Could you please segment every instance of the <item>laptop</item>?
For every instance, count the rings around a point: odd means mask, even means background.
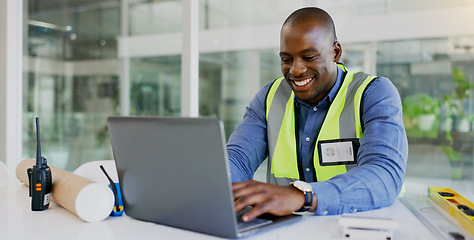
[[[110,138],[122,192],[125,213],[132,218],[203,233],[228,238],[236,238],[253,234],[262,230],[277,226],[301,219],[300,215],[291,215],[280,217],[266,214],[249,223],[240,221],[240,216],[244,213],[235,213],[233,196],[222,122],[215,118],[184,118],[162,117],[108,117],[108,123]]]

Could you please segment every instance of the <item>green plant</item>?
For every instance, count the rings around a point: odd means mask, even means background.
[[[435,114],[435,115],[439,113],[440,105],[440,103],[438,99],[431,97],[428,95],[424,93],[416,93],[418,94],[411,95],[405,98],[404,99],[402,105],[403,103],[403,111],[407,114],[412,117],[412,118],[420,115],[431,114]]]
[[[456,86],[454,90],[456,93],[457,98],[461,100],[461,101],[466,97],[468,96],[468,90],[472,88],[472,84],[466,80],[466,76],[464,71],[459,67],[455,67],[452,71],[452,75],[453,79],[456,84]]]
[[[455,116],[461,117],[465,117],[463,106],[463,102],[465,98],[469,96],[469,90],[474,88],[474,84],[466,80],[466,76],[464,70],[459,67],[454,67],[451,74],[454,82],[455,86],[450,93],[443,96],[443,103],[449,108],[447,113],[448,117]]]

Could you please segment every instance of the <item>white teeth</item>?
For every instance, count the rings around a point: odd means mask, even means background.
[[[294,81],[294,83],[298,86],[303,86],[310,82],[311,80],[311,78],[301,81]]]

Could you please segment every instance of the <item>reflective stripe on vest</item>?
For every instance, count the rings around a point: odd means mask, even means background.
[[[280,185],[287,185],[291,182],[299,178],[297,158],[297,152],[294,105],[294,94],[291,88],[283,77],[274,81],[267,95],[266,104],[267,131],[269,154],[267,173],[267,182]],[[350,138],[360,138],[362,135],[362,127],[360,113],[360,106],[363,93],[366,87],[375,77],[361,72],[349,71],[346,75],[340,88],[326,115],[316,142],[317,147],[317,141]],[[329,179],[336,175],[344,173],[349,170],[347,165],[320,166],[319,161],[318,149],[315,147],[313,158],[313,162],[316,173],[317,181],[324,181]]]

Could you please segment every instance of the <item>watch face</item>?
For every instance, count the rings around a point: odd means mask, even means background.
[[[306,192],[312,191],[312,186],[309,184],[303,181],[295,181],[293,184],[294,186],[303,191]]]

